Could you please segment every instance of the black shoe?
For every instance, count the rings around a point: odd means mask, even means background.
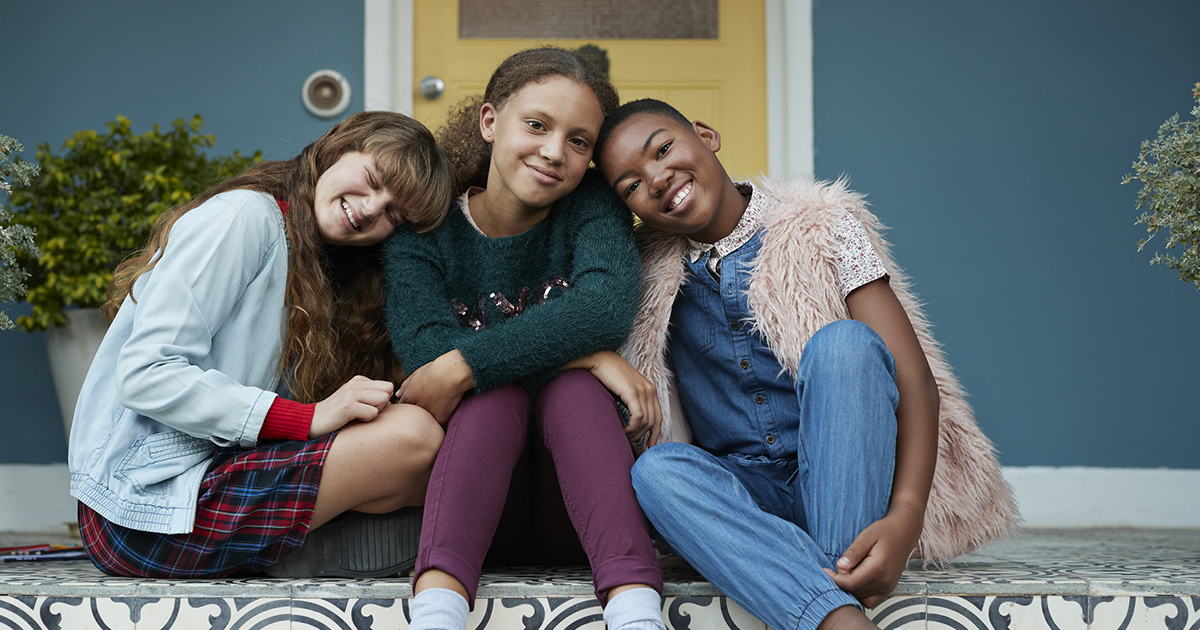
[[[277,563],[264,570],[269,576],[281,578],[300,578],[326,576],[357,578],[388,577],[412,568],[416,560],[423,514],[423,508],[405,508],[386,514],[348,513],[342,518],[334,520],[310,532],[302,544]]]

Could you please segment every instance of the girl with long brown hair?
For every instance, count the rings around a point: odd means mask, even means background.
[[[399,571],[414,555],[420,515],[407,507],[422,505],[431,466],[444,434],[431,415],[419,407],[390,402],[403,374],[393,356],[382,320],[384,283],[375,247],[401,223],[423,232],[441,222],[454,191],[450,164],[426,128],[406,116],[381,111],[350,115],[291,160],[260,163],[160,217],[143,252],[117,266],[105,310],[112,322],[80,392],[70,443],[72,494],[79,499],[81,533],[94,564],[113,575],[180,578],[219,577],[267,569],[274,574],[385,575]],[[323,536],[338,549],[353,539],[392,553],[345,554],[314,564],[312,554],[289,554],[307,539]],[[407,536],[408,559],[396,544],[378,545],[382,537]]]

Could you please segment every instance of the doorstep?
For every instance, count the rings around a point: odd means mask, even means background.
[[[1030,530],[960,558],[947,568],[926,570],[911,562],[894,594],[868,613],[884,630],[1200,630],[1200,530],[1112,529]],[[83,630],[164,630],[168,628],[215,628],[225,630],[344,629],[406,629],[411,579],[301,579],[158,580],[106,577],[85,561],[0,564],[0,628]],[[484,575],[468,625],[469,630],[603,630],[604,626],[586,567],[567,568],[490,570]],[[670,565],[665,571],[663,618],[672,630],[765,630],[765,626],[687,568]],[[0,547],[15,536],[0,534]]]

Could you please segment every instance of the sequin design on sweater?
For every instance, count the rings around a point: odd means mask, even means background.
[[[530,303],[529,298],[531,291],[530,287],[521,287],[515,304],[502,293],[498,292],[490,292],[487,296],[479,295],[474,308],[469,307],[462,301],[455,297],[450,300],[452,308],[462,323],[476,331],[484,330],[488,327],[487,304],[490,300],[507,318],[517,317],[533,304],[545,304],[554,288],[558,288],[564,291],[570,287],[568,280],[562,277],[556,276],[546,281],[541,285],[540,290],[536,297],[536,302]]]

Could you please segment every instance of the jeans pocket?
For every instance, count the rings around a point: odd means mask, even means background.
[[[142,495],[162,495],[168,492],[166,482],[208,459],[216,448],[212,442],[176,431],[172,431],[144,436],[136,440],[115,470],[113,474]]]
[[[775,516],[794,522],[795,497],[792,486],[787,482],[796,474],[797,462],[793,459],[773,459],[764,455],[751,455],[734,453],[724,456],[726,468],[736,476],[762,510]]]

